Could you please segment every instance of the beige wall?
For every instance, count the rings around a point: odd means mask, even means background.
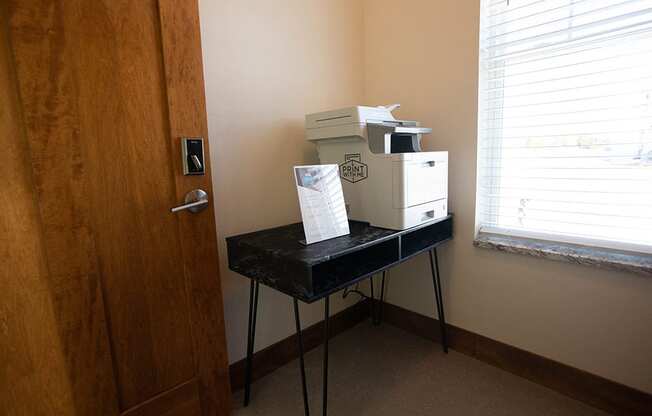
[[[241,359],[245,354],[249,281],[227,269],[224,237],[263,228],[300,221],[298,203],[292,172],[292,165],[318,162],[314,146],[304,140],[303,118],[306,113],[360,103],[363,98],[362,1],[337,0],[201,0],[200,10],[212,167],[220,250],[229,356],[231,362]],[[267,346],[294,333],[294,324],[291,299],[263,287],[260,297],[256,349]],[[323,318],[322,302],[300,307],[304,327]],[[342,309],[344,303],[337,294],[331,303],[332,314]]]
[[[479,0],[365,0],[365,100],[370,104],[400,102],[403,106],[398,114],[404,118],[422,120],[434,133],[424,141],[426,150],[448,150],[450,159],[449,186],[451,211],[455,213],[455,240],[440,251],[447,319],[455,325],[637,388],[652,393],[652,279],[629,274],[602,271],[597,269],[487,250],[473,248],[476,159],[477,58]],[[387,296],[390,302],[426,315],[434,316],[432,285],[425,256],[394,270]]]

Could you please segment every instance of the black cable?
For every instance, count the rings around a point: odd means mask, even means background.
[[[344,290],[342,294],[342,299],[346,298],[349,294],[353,293],[358,295],[359,297],[360,295],[360,301],[364,300],[365,299],[369,299],[369,296],[361,292],[358,288],[359,283],[356,283],[353,289],[350,289],[350,287],[346,287]]]

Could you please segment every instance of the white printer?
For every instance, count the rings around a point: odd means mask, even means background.
[[[324,164],[339,164],[340,172],[349,219],[368,222],[374,226],[398,230],[406,229],[447,215],[448,173],[448,152],[421,152],[421,142],[422,134],[430,133],[432,129],[420,127],[418,122],[394,119],[392,112],[399,104],[383,107],[358,106],[306,115],[305,123],[307,139],[316,143],[320,162]]]

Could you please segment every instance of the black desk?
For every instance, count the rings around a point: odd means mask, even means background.
[[[262,283],[293,298],[297,336],[299,345],[301,374],[304,400],[305,414],[309,414],[298,303],[298,299],[309,304],[320,299],[325,299],[324,331],[323,414],[327,412],[328,341],[329,295],[370,277],[379,272],[383,272],[380,300],[381,307],[384,298],[385,270],[423,252],[429,253],[437,311],[439,317],[443,348],[447,352],[445,321],[436,247],[452,238],[452,216],[406,230],[398,231],[373,227],[366,223],[351,221],[349,235],[306,246],[300,242],[304,237],[302,224],[298,223],[227,238],[228,261],[230,269],[251,279],[250,294],[244,406],[250,401],[251,367],[254,346],[259,284]],[[372,287],[372,309],[374,303]]]

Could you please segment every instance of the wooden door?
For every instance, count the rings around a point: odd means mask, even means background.
[[[182,176],[180,137],[207,137],[197,0],[7,0],[0,2],[0,181],[0,415],[227,415],[230,396],[209,160],[205,176]],[[183,202],[185,193],[198,187],[209,192],[209,208],[197,214],[186,212],[171,214],[170,208]]]

